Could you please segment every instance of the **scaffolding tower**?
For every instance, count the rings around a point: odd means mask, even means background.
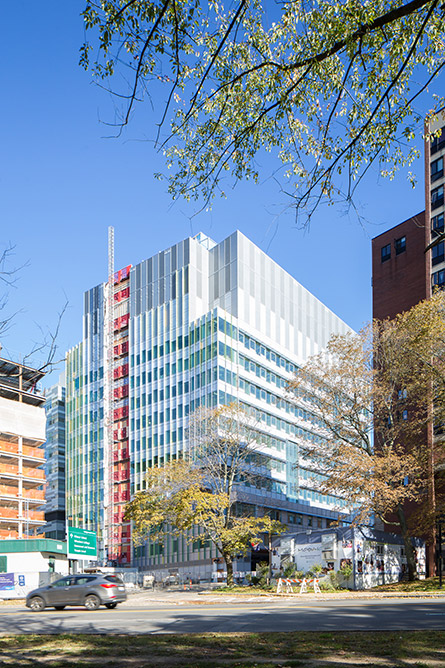
[[[104,394],[105,402],[105,446],[104,450],[105,456],[105,474],[104,478],[105,488],[104,500],[106,515],[105,548],[107,560],[115,559],[115,543],[113,493],[113,451],[114,447],[113,426],[113,368],[114,364],[113,357],[114,327],[114,229],[111,225],[108,229],[108,280],[106,292],[106,385]]]

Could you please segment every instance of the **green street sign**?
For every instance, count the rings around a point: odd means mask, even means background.
[[[93,560],[97,559],[97,536],[96,532],[81,529],[72,527],[68,527],[67,557],[71,559],[88,559]]]

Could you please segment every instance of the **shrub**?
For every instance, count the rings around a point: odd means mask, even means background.
[[[303,576],[303,572],[298,570],[297,569],[295,564],[293,563],[289,563],[285,568],[282,574],[283,579],[284,578],[301,579]]]
[[[320,589],[324,591],[335,591],[340,588],[340,584],[337,573],[333,571],[329,571],[326,577],[320,581]]]
[[[342,576],[345,580],[349,579],[353,573],[353,569],[351,565],[344,565],[338,572],[338,574]]]
[[[307,572],[306,575],[307,578],[319,577],[323,572],[323,568],[322,565],[318,564],[313,564]]]
[[[267,579],[269,575],[269,564],[266,562],[259,562],[256,567],[256,576],[252,576],[252,583],[255,578],[257,580],[257,584],[264,587],[267,583]]]

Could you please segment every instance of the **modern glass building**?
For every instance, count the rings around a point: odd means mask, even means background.
[[[123,522],[124,505],[133,493],[143,488],[146,468],[167,461],[187,448],[187,428],[190,414],[200,406],[214,407],[235,401],[257,416],[262,451],[267,462],[257,485],[241,489],[243,501],[254,514],[268,512],[292,526],[323,527],[340,515],[342,501],[316,492],[316,474],[299,456],[297,439],[319,440],[316,419],[307,411],[286,399],[286,386],[300,364],[324,347],[332,334],[350,331],[349,327],[239,231],[217,244],[203,234],[187,239],[114,276],[112,301],[105,283],[85,293],[83,341],[67,354],[67,514],[71,524],[99,532],[102,562],[132,565],[161,574],[177,571],[195,577],[205,577],[218,566],[216,549],[202,541],[172,540],[169,545],[149,544],[132,549],[130,527]],[[251,569],[251,557],[241,558],[235,568],[241,571]],[[112,332],[107,326],[112,302]],[[253,558],[264,559],[261,550]]]
[[[46,476],[45,497],[46,503],[44,507],[46,524],[44,528],[45,537],[50,539],[65,540],[66,533],[65,518],[65,393],[64,380],[55,385],[45,391],[46,434],[45,451],[45,472]]]

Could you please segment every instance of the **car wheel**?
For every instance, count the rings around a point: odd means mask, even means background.
[[[117,602],[110,602],[105,604],[105,607],[109,609],[113,609],[116,608],[117,604]]]
[[[63,605],[59,606],[61,605],[57,606],[53,606],[55,607],[55,610],[62,610],[66,607]]]
[[[43,598],[39,596],[34,596],[30,601],[30,606],[29,604],[30,609],[34,612],[42,611],[45,607],[45,602]]]
[[[89,610],[95,610],[99,608],[100,604],[100,600],[97,595],[91,594],[85,598],[84,606]]]

